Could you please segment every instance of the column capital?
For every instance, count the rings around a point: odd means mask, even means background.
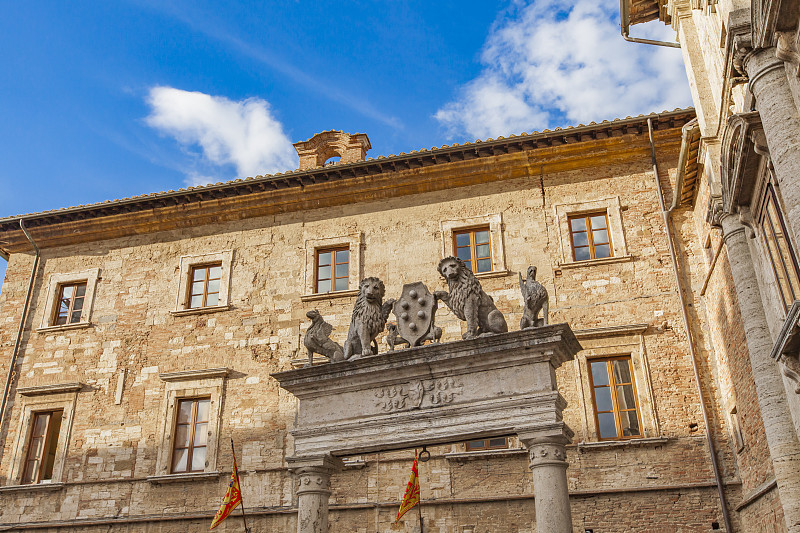
[[[567,468],[568,464],[566,460],[566,453],[565,444],[561,443],[553,443],[544,442],[532,444],[528,449],[529,453],[530,467],[532,470],[537,468],[555,466]]]
[[[775,75],[784,76],[784,61],[778,58],[776,54],[777,51],[775,47],[760,48],[749,51],[743,59],[743,66],[749,79],[750,90],[758,100],[760,91],[765,85],[763,82],[768,74],[775,72]]]
[[[517,428],[516,432],[519,439],[523,444],[530,449],[533,445],[540,444],[555,444],[564,445],[569,444],[572,440],[574,433],[562,420],[554,423],[540,426],[523,428]]]

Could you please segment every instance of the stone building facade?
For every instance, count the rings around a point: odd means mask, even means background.
[[[730,510],[739,514],[747,531],[800,531],[800,463],[798,433],[800,422],[798,359],[798,300],[799,292],[797,253],[800,247],[800,94],[798,41],[800,37],[800,3],[787,0],[661,0],[624,0],[623,5],[623,26],[657,19],[672,26],[677,33],[697,113],[697,123],[685,131],[685,138],[698,137],[697,152],[699,192],[692,215],[696,232],[712,258],[702,291],[696,296],[696,306],[709,316],[711,338],[720,372],[715,381],[723,400],[720,406],[726,416],[738,418],[744,440],[738,455],[743,499]],[[738,308],[742,321],[735,333],[737,342],[731,342],[730,310]]]
[[[386,297],[398,297],[403,284],[421,280],[432,290],[446,288],[435,266],[441,258],[455,253],[466,259],[514,331],[523,315],[518,275],[534,264],[550,296],[550,323],[568,323],[583,347],[574,360],[559,367],[556,378],[567,405],[563,419],[576,433],[566,452],[574,531],[705,531],[725,529],[726,513],[733,531],[772,531],[787,507],[770,483],[777,474],[759,387],[748,359],[752,350],[741,308],[745,297],[734,290],[738,264],[710,254],[703,210],[710,197],[699,172],[693,109],[669,112],[370,159],[345,160],[343,149],[370,147],[366,136],[329,131],[296,146],[308,156],[307,166],[297,171],[0,220],[0,247],[10,260],[0,304],[0,370],[9,378],[0,427],[0,528],[24,531],[201,531],[209,525],[231,473],[231,437],[238,457],[245,505],[253,531],[291,531],[296,529],[296,481],[287,469],[297,401],[269,375],[307,362],[303,339],[312,308],[334,327],[333,340],[343,343],[360,279],[373,275],[385,281]],[[430,461],[420,464],[425,531],[535,532],[534,497],[527,451],[513,435],[487,435],[479,439],[432,448]],[[408,477],[413,450],[350,456],[331,480],[330,531],[417,531],[416,514],[392,523]],[[445,342],[460,339],[465,325],[442,306],[436,316]],[[232,515],[220,529],[241,530],[241,518]],[[326,165],[314,153],[342,156],[342,162]],[[712,230],[710,248],[716,249],[719,236]]]

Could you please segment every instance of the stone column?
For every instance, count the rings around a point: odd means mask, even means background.
[[[776,48],[754,50],[744,58],[744,65],[750,80],[750,89],[756,98],[756,108],[759,113],[782,196],[787,210],[785,221],[790,226],[794,239],[794,245],[796,252],[800,247],[800,170],[800,116],[787,79],[784,62],[776,57]]]
[[[770,356],[773,343],[764,310],[760,291],[747,239],[747,230],[736,215],[723,215],[721,222],[730,265],[743,322],[750,361],[768,446],[788,531],[794,533],[800,533],[800,484],[800,447],[789,409],[786,392],[778,365]]]
[[[566,472],[567,467],[565,445],[571,441],[572,431],[562,423],[560,429],[551,429],[540,431],[520,432],[518,436],[528,449],[533,480],[537,532],[558,533],[572,533],[571,511]]]
[[[328,504],[330,493],[330,478],[332,473],[337,470],[340,465],[339,460],[329,455],[312,458],[288,458],[289,468],[296,476],[299,482],[297,490],[298,504],[297,533],[328,533]]]

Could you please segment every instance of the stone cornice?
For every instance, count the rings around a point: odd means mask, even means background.
[[[179,371],[159,374],[159,378],[163,381],[167,382],[178,381],[186,381],[207,379],[218,378],[222,378],[228,375],[230,369],[222,367],[224,368],[219,368],[195,370]]]
[[[377,201],[400,196],[442,190],[528,176],[528,166],[535,164],[538,170],[548,173],[588,168],[613,161],[620,162],[637,158],[647,149],[647,118],[653,119],[657,142],[661,147],[678,141],[681,127],[695,116],[693,108],[527,135],[522,135],[342,164],[187,189],[21,216],[0,219],[0,251],[14,253],[30,250],[30,245],[18,227],[22,218],[39,246],[45,248],[158,232],[285,213],[339,206],[366,200]]]
[[[625,325],[604,327],[578,330],[573,330],[574,335],[578,340],[586,338],[599,338],[612,336],[641,335],[648,329],[649,325],[647,324],[633,324],[629,325]]]
[[[27,387],[21,387],[17,389],[17,393],[23,396],[34,396],[67,393],[80,391],[83,387],[83,383],[76,382],[74,383],[68,383],[48,385]]]

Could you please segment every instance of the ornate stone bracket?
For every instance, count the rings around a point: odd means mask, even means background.
[[[800,300],[796,300],[791,307],[771,354],[772,358],[779,362],[782,374],[791,380],[795,385],[794,393],[800,394]]]

